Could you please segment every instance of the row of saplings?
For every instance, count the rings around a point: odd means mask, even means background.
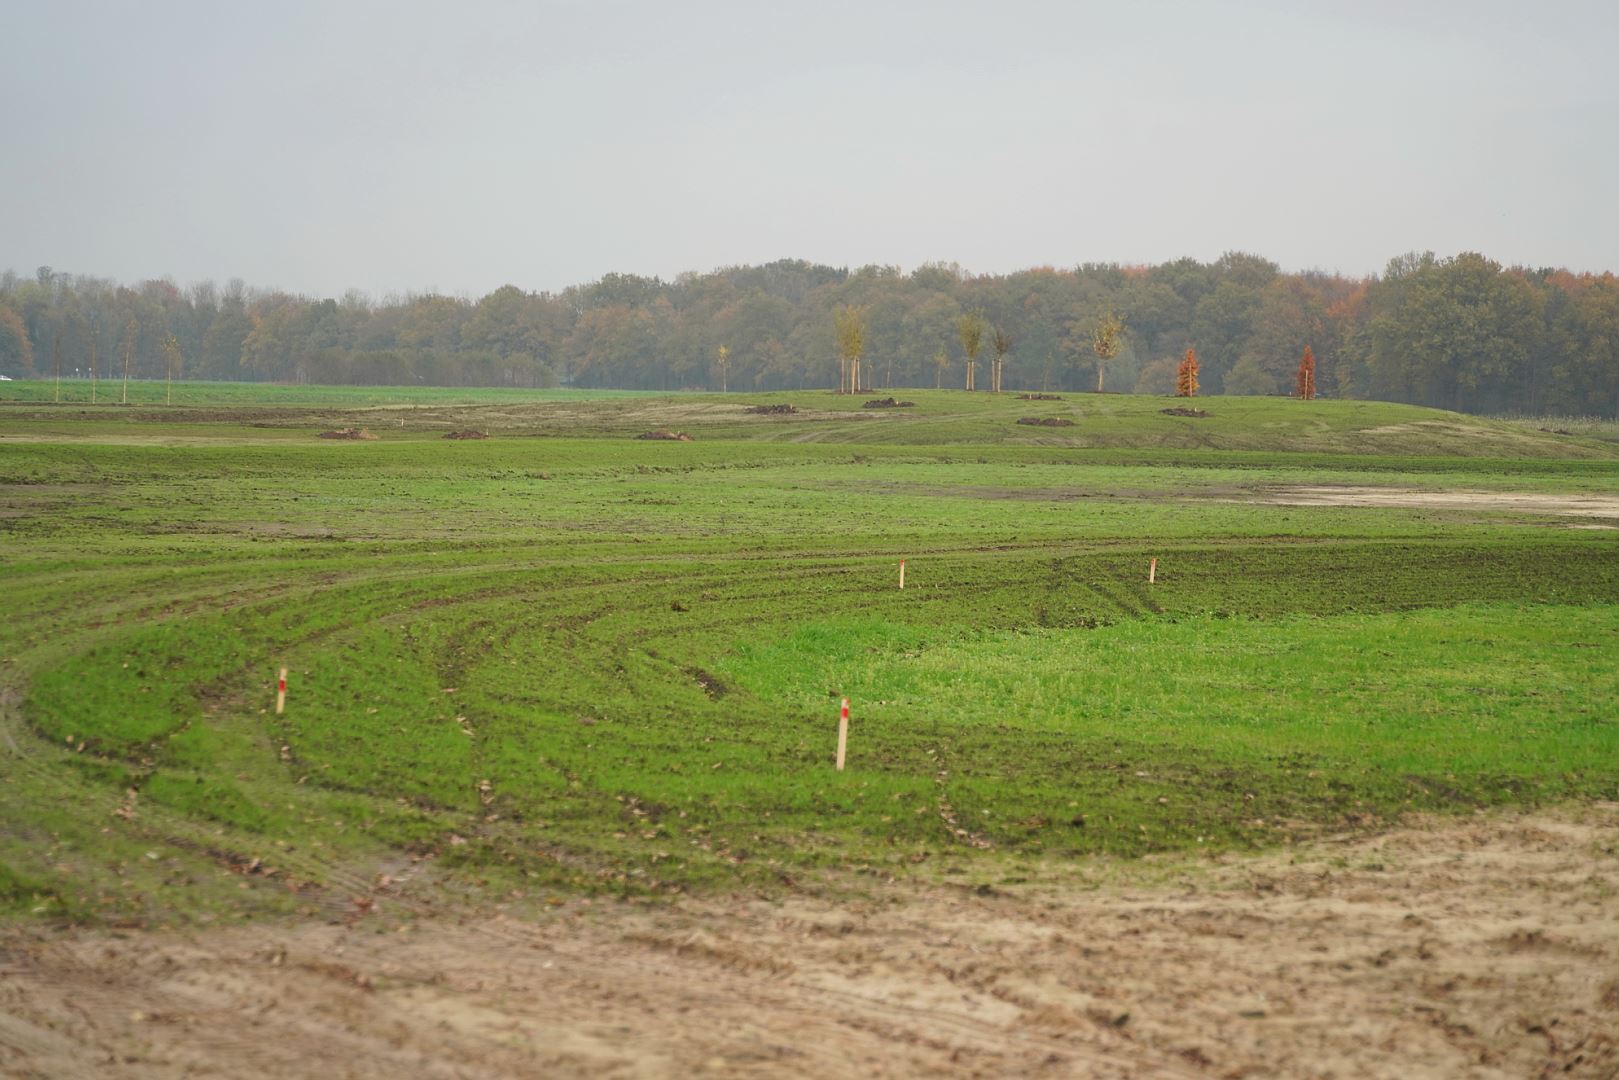
[[[1194,348],[1188,348],[1177,369],[1176,396],[1189,398],[1197,396],[1199,364]],[[1311,348],[1306,346],[1297,372],[1296,397],[1311,401],[1315,396],[1315,362]],[[1105,325],[1109,341],[1101,342],[1102,328],[1098,332],[1097,356],[1102,357],[1105,347],[1108,360],[1117,353],[1117,335],[1123,328],[1116,319]],[[1057,417],[1023,417],[1016,422],[1021,425],[1052,427],[1074,426],[1072,419]],[[687,433],[663,429],[644,433],[636,438],[643,440],[692,441]],[[767,404],[749,407],[746,411],[751,414],[794,414],[799,410],[791,404]],[[916,403],[887,398],[866,401],[862,407],[869,409],[900,408],[914,407]],[[1161,410],[1166,415],[1201,418],[1210,415],[1203,410],[1178,407]],[[1021,394],[1018,400],[1061,400],[1060,395],[1042,394]],[[997,362],[994,377],[994,390],[999,393],[1000,366]],[[973,389],[971,367],[969,362],[967,390]],[[852,369],[854,377],[858,378],[858,357]],[[845,386],[838,392],[849,392]],[[851,374],[847,368],[843,376]]]
[[[989,324],[980,314],[970,312],[960,315],[956,321],[957,335],[966,358],[965,390],[975,390],[975,367],[988,335],[993,352],[990,392],[1001,392],[1004,360],[1015,342],[1003,328]],[[866,307],[843,305],[834,310],[835,329],[840,359],[839,393],[857,394],[861,389],[860,363],[864,350],[868,313]],[[1103,392],[1106,367],[1120,353],[1126,325],[1118,315],[1110,311],[1098,319],[1093,328],[1092,345],[1097,361],[1097,393]],[[1198,363],[1194,349],[1189,347],[1177,370],[1176,396],[1193,397],[1198,393]],[[1315,398],[1315,363],[1311,347],[1305,346],[1296,379],[1296,396],[1307,401]],[[949,358],[942,347],[934,357],[940,383]],[[721,345],[719,353],[722,371],[730,350]],[[866,407],[884,407],[869,401]]]

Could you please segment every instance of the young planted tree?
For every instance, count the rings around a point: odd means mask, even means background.
[[[128,404],[127,394],[131,359],[138,330],[136,321],[131,319],[126,325],[123,343],[123,357],[122,404]]]
[[[860,375],[860,358],[864,350],[866,327],[866,308],[846,305],[837,308],[834,313],[837,342],[840,359],[840,382],[839,393],[855,393],[859,391]]]
[[[60,403],[61,352],[62,352],[61,332],[58,328],[54,334],[53,343],[54,398],[54,402]]]
[[[1117,357],[1122,345],[1123,323],[1114,312],[1109,312],[1097,321],[1092,333],[1092,346],[1097,362],[1097,393],[1103,393],[1106,365]]]
[[[942,388],[942,376],[949,363],[949,359],[947,349],[940,347],[933,356],[933,361],[936,371],[936,389]]]
[[[182,359],[178,339],[173,333],[168,333],[163,339],[161,347],[165,363],[166,387],[166,404],[172,404],[172,382],[175,375],[180,369]]]
[[[722,393],[727,392],[728,387],[727,383],[728,361],[730,353],[728,346],[721,344],[717,350],[717,364],[720,371],[722,383]]]
[[[1004,368],[1004,360],[1013,345],[1013,340],[1000,326],[993,328],[991,343],[994,356],[992,367],[992,392],[999,393],[1002,389],[1002,375]]]
[[[957,320],[956,325],[958,336],[966,356],[966,371],[965,390],[972,391],[975,387],[974,373],[977,358],[982,349],[985,323],[982,317],[975,313],[964,313]]]
[[[1296,392],[1298,397],[1304,400],[1311,400],[1316,396],[1315,383],[1315,375],[1316,365],[1312,349],[1307,345],[1304,349],[1301,361],[1297,372],[1296,385]]]
[[[1198,362],[1194,348],[1188,348],[1177,370],[1176,385],[1176,395],[1183,397],[1195,397],[1199,391],[1198,378]]]

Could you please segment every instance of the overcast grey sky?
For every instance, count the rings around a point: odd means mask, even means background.
[[[310,293],[421,291],[479,294],[504,283],[551,291],[614,271],[662,275],[791,257],[849,266],[954,261],[974,273],[1093,261],[1149,262],[1247,249],[1294,268],[1370,273],[1404,250],[1481,251],[1503,262],[1619,271],[1619,3],[1331,3],[750,3],[604,2],[49,3],[0,0],[0,268],[55,268],[120,278],[230,279]]]

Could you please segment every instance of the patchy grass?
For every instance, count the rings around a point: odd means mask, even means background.
[[[1619,463],[1607,448],[1557,436],[1490,442],[1488,423],[1462,434],[1370,435],[1371,428],[1460,422],[1448,414],[1364,404],[1213,399],[1197,445],[1153,420],[1158,399],[1070,395],[1086,445],[1020,440],[1015,397],[916,392],[916,419],[871,416],[854,400],[810,394],[409,405],[391,426],[330,398],[318,407],[121,413],[20,404],[0,411],[0,560],[11,618],[0,624],[0,851],[10,912],[113,918],[198,918],[346,903],[382,877],[486,900],[537,887],[636,893],[795,881],[828,866],[896,873],[927,859],[1244,847],[1404,811],[1613,795],[1614,610],[1619,584],[1611,537],[1529,510],[1279,506],[1266,501],[1276,488],[1318,484],[1614,495]],[[854,765],[840,776],[830,764],[836,697],[856,698]],[[316,443],[311,433],[356,419],[385,436],[375,443]],[[624,434],[673,425],[699,434],[691,444],[638,443]],[[287,712],[273,714],[273,680],[280,665],[293,669]],[[442,442],[448,424],[494,431],[489,441]],[[798,415],[746,416],[746,403],[796,402]]]
[[[1561,434],[1619,444],[1619,419],[1605,417],[1552,415],[1546,416],[1529,416],[1511,414],[1492,418],[1542,433]]]

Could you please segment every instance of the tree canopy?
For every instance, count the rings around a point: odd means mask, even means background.
[[[0,274],[0,375],[45,375],[60,337],[64,377],[88,376],[93,356],[107,372],[120,374],[127,347],[133,377],[162,379],[172,364],[162,345],[173,334],[188,378],[330,383],[611,387],[660,390],[733,388],[754,391],[835,385],[851,360],[835,312],[860,310],[860,361],[887,386],[922,386],[939,379],[940,349],[974,358],[991,332],[1010,346],[995,365],[1010,387],[1080,390],[1107,366],[1106,386],[1169,394],[1184,350],[1196,347],[1202,392],[1289,393],[1303,348],[1311,348],[1320,396],[1378,398],[1473,411],[1619,413],[1619,282],[1613,275],[1503,266],[1478,253],[1399,255],[1381,274],[1359,279],[1317,272],[1287,273],[1258,255],[1232,252],[1208,264],[1189,258],[1148,266],[1090,263],[975,276],[949,264],[929,264],[907,274],[892,266],[841,268],[790,260],[661,278],[617,273],[552,294],[506,285],[478,299],[440,295],[307,297],[232,282],[181,287],[166,279],[127,284],[42,267],[31,276]],[[1111,314],[1130,329],[1114,357],[1097,352],[1096,328]]]

